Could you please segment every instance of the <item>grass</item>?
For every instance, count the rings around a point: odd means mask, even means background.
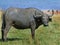
[[[22,29],[24,30],[21,29],[19,30],[12,27],[9,32],[7,37],[9,38],[7,42],[2,42],[1,39],[1,29],[0,32],[0,45],[60,45],[60,16],[59,15],[57,16],[53,16],[53,21],[49,23],[49,26],[48,27],[44,27],[42,24],[38,29],[35,30],[35,40],[32,40],[31,35],[30,29]],[[1,22],[0,24],[1,25]],[[0,27],[1,27],[2,26],[0,26]]]

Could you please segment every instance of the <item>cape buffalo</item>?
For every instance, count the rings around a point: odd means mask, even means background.
[[[53,15],[49,15],[44,13],[40,10],[35,8],[8,8],[4,13],[2,16],[2,40],[5,41],[6,41],[7,37],[6,39],[7,35],[7,34],[11,26],[12,26],[18,29],[25,29],[30,28],[31,30],[32,37],[34,40],[35,30],[36,29],[41,25],[43,24],[44,26],[48,26],[48,22],[52,20],[51,19],[50,17]]]

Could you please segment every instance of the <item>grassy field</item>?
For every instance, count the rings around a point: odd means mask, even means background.
[[[7,37],[9,38],[7,42],[2,42],[1,39],[1,28],[0,31],[0,45],[60,45],[60,16],[59,15],[57,16],[53,16],[53,21],[49,23],[49,26],[48,27],[44,27],[42,24],[37,30],[36,28],[35,34],[35,38],[36,36],[35,40],[32,40],[31,35],[30,29],[26,29],[20,30],[22,29],[19,30],[12,27],[9,32]],[[1,18],[0,20],[0,28],[1,26]]]

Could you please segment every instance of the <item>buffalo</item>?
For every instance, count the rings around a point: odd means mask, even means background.
[[[17,8],[11,7],[7,9],[6,10],[2,16],[2,25],[1,29],[2,35],[2,40],[5,41],[7,40],[7,34],[9,30],[11,27],[12,26],[16,28],[17,29],[25,29],[30,28],[31,29],[32,39],[36,38],[34,37],[35,33],[35,29],[36,29],[41,25],[48,26],[48,22],[53,20],[51,19],[53,18],[51,18],[53,14],[51,15],[46,14],[44,13],[40,10],[36,8]]]

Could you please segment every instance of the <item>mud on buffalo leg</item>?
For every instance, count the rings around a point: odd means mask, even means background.
[[[2,40],[5,41],[6,41],[7,34],[11,26],[12,25],[8,22],[7,24],[6,22],[6,26],[5,29],[2,29]]]
[[[31,23],[31,31],[32,39],[35,39],[35,31],[36,25],[34,19]]]

